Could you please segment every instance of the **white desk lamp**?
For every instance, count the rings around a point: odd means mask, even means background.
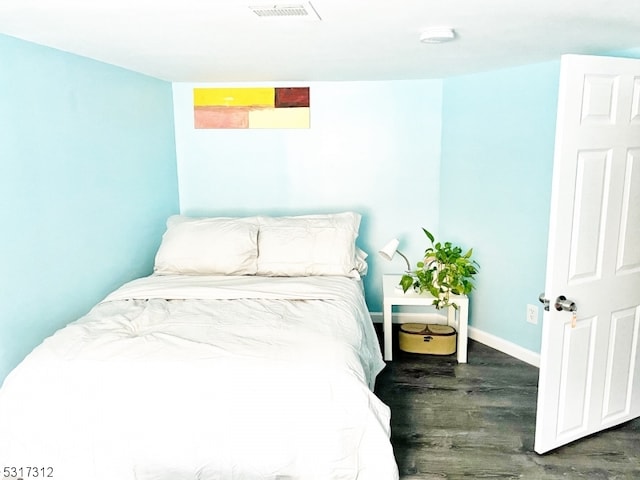
[[[405,261],[407,265],[407,272],[411,271],[410,263],[406,256],[398,250],[399,243],[399,239],[391,239],[380,251],[379,249],[379,254],[384,258],[389,261],[391,261],[396,253],[400,255]]]

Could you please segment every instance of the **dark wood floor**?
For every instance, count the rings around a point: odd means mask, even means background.
[[[458,364],[453,356],[436,356],[404,353],[395,348],[394,357],[377,379],[376,393],[392,410],[392,443],[402,479],[410,480],[503,479],[590,479],[640,479],[640,418],[625,424],[566,446],[545,455],[538,455],[533,451],[538,369],[477,342],[469,341],[469,364]]]

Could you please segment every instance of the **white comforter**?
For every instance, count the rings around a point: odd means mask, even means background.
[[[328,480],[337,479],[382,480],[399,478],[389,438],[389,409],[369,390],[384,365],[358,280],[339,277],[287,278],[152,276],[129,283],[106,298],[82,319],[74,322],[43,342],[8,376],[0,392],[0,468],[15,468],[24,478],[51,473],[50,478],[69,480],[214,480]]]

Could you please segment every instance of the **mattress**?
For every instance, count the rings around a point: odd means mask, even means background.
[[[123,285],[81,318],[61,329],[38,346],[6,379],[0,391],[0,467],[16,469],[17,476],[77,480],[173,480],[340,479],[379,480],[399,478],[390,440],[390,410],[372,392],[376,376],[384,366],[359,280],[340,276],[291,277],[152,275]]]

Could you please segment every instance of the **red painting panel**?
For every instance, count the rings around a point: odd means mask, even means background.
[[[296,87],[294,88],[275,88],[275,108],[300,107],[309,107],[310,105],[309,87]]]

